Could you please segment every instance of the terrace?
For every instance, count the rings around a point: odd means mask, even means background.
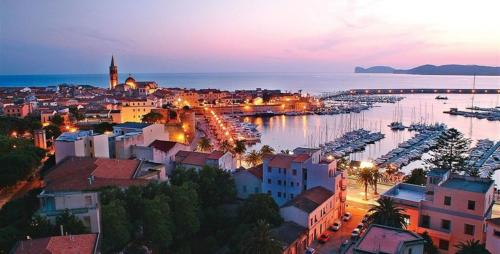
[[[411,184],[401,183],[396,185],[382,195],[388,197],[395,199],[394,200],[398,203],[415,207],[418,207],[420,202],[425,199],[425,194],[426,190],[425,187]]]

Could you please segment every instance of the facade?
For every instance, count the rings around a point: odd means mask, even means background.
[[[488,250],[492,253],[500,253],[500,218],[493,218],[487,220],[486,237],[486,243],[485,245]]]
[[[271,229],[270,233],[273,238],[277,240],[281,243],[282,247],[282,254],[301,254],[305,253],[305,250],[307,246],[307,228],[301,226],[296,223],[289,221],[282,223],[279,227]]]
[[[110,146],[114,147],[113,148],[112,157],[123,159],[128,159],[134,156],[132,149],[135,146],[142,146],[146,147],[150,145],[153,141],[158,140],[168,140],[169,136],[165,129],[163,124],[153,124],[129,122],[113,126],[113,135]]]
[[[278,154],[267,156],[263,159],[263,179],[262,188],[263,192],[271,195],[278,205],[282,205],[297,196],[303,191],[317,186],[321,186],[340,195],[339,200],[343,197],[345,199],[345,190],[342,186],[346,187],[346,180],[342,178],[342,173],[336,170],[336,161],[321,161],[321,154],[320,149],[296,148],[293,155]],[[338,212],[342,214],[344,209]]]
[[[96,134],[91,131],[79,131],[75,132],[65,132],[58,137],[55,141],[55,155],[56,163],[60,162],[68,156],[89,157],[109,158],[110,157],[108,141],[108,136],[104,134]]]
[[[486,220],[491,218],[492,208],[494,203],[493,194],[493,180],[483,178],[463,176],[452,174],[447,170],[435,169],[428,173],[426,187],[408,184],[399,184],[388,190],[383,196],[390,197],[400,206],[406,209],[409,224],[408,229],[419,233],[427,231],[440,251],[444,253],[456,253],[456,244],[473,239],[485,244]]]
[[[235,169],[236,164],[236,160],[230,152],[214,151],[210,153],[206,153],[186,151],[179,151],[175,156],[176,167],[183,167],[187,169],[191,169],[192,168],[196,170],[201,170],[204,166],[208,166],[217,167],[226,171],[233,172]]]
[[[68,157],[49,172],[44,179],[44,190],[39,194],[40,206],[39,214],[54,222],[57,216],[68,210],[85,224],[93,233],[97,233],[101,232],[99,195],[98,194],[98,189],[108,186],[117,186],[123,188],[133,185],[143,185],[152,180],[161,181],[166,181],[163,165],[147,163],[138,160],[123,160],[83,157]]]
[[[35,146],[40,148],[43,149],[47,149],[46,136],[45,130],[44,129],[34,130],[34,142]]]
[[[122,102],[120,110],[120,123],[131,122],[136,122],[140,123],[142,121],[142,117],[147,114],[151,112],[152,109],[156,108],[154,101],[145,99],[136,99],[132,100],[126,100]]]
[[[161,163],[165,165],[167,175],[170,175],[175,167],[175,155],[180,151],[190,151],[189,146],[176,142],[171,141],[155,140],[148,146],[132,146],[132,153],[135,158],[143,160],[151,161],[157,163]]]
[[[98,234],[83,234],[79,235],[57,236],[19,241],[9,253],[16,254],[33,254],[37,253],[68,254],[72,253],[85,254],[98,254],[98,246],[99,238]]]
[[[333,192],[321,186],[317,186],[302,192],[302,193],[286,203],[280,208],[280,214],[284,220],[293,222],[307,229],[307,246],[313,242],[335,222],[340,216],[335,206],[335,196]]]
[[[410,231],[381,225],[373,224],[366,231],[360,239],[352,245],[343,253],[354,254],[377,254],[382,253],[405,254],[423,254],[425,241],[420,235]]]
[[[11,105],[5,106],[3,110],[5,115],[7,116],[14,117],[23,118],[29,114],[30,113],[28,104],[21,104],[19,105]]]
[[[262,191],[262,177],[263,173],[262,172],[263,169],[262,164],[248,169],[237,169],[233,176],[233,177],[237,191],[237,197],[241,199],[245,199],[254,194],[261,193]]]

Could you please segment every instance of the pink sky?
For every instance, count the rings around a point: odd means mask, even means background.
[[[223,71],[328,71],[351,72],[354,66],[387,65],[403,68],[424,64],[441,64],[454,63],[461,64],[500,65],[500,0],[455,1],[449,0],[422,0],[418,1],[384,0],[361,1],[349,0],[314,0],[304,1],[292,0],[254,1],[220,0],[148,1],[147,3],[135,1],[104,1],[93,0],[76,2],[68,1],[22,1],[7,0],[0,3],[0,52],[2,73],[89,73],[101,72],[112,52],[116,55],[120,63],[137,72],[200,72]]]

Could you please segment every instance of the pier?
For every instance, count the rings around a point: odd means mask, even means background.
[[[500,89],[465,89],[443,88],[406,88],[402,89],[396,88],[383,88],[379,89],[352,89],[343,91],[329,92],[325,92],[318,96],[322,99],[326,99],[348,94],[353,95],[376,95],[399,94],[500,94]]]

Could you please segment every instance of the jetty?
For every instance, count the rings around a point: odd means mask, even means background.
[[[358,152],[364,150],[368,144],[372,144],[384,138],[386,136],[380,132],[372,132],[361,128],[356,130],[350,131],[346,133],[340,137],[334,140],[321,145],[320,146],[322,153],[325,157],[333,156],[335,158],[341,158],[349,155],[354,152]]]
[[[497,142],[487,139],[478,140],[478,141],[474,147],[469,150],[469,157],[466,163],[468,167],[479,170],[481,177],[489,177],[496,170],[500,169],[500,141]]]
[[[443,113],[459,116],[468,117],[473,117],[479,119],[486,119],[490,121],[500,121],[500,107],[491,108],[471,107],[467,107],[466,110],[460,110],[457,108],[451,108],[447,111],[443,111]]]
[[[342,91],[329,92],[325,92],[320,94],[319,98],[326,99],[346,95],[377,95],[400,94],[500,94],[500,89],[467,89],[445,88],[406,88],[402,89],[398,88],[383,88],[379,89],[353,89]]]

